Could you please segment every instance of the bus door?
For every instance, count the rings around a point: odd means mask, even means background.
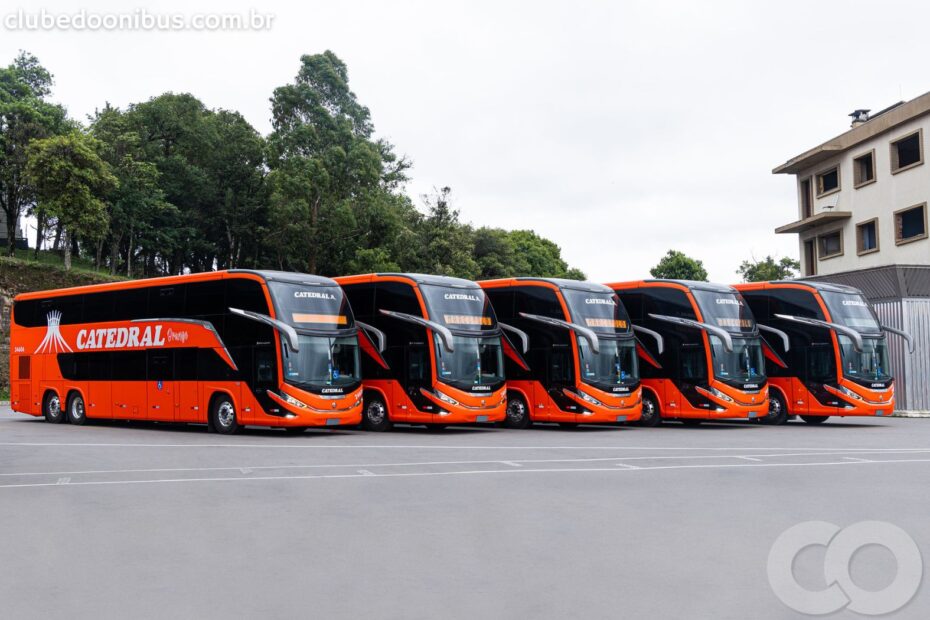
[[[197,373],[197,350],[192,348],[183,348],[173,350],[174,363],[173,388],[175,395],[175,421],[192,422],[207,422],[206,404],[201,401],[200,384]]]
[[[836,383],[837,372],[834,352],[832,343],[819,343],[815,342],[806,347],[805,354],[805,370],[804,385],[809,393],[817,399],[813,400],[805,395],[797,395],[792,413],[796,410],[798,414],[809,413],[823,413],[826,408],[828,411],[839,406],[839,398],[822,388],[825,383]]]
[[[706,387],[708,383],[708,377],[706,357],[706,351],[702,340],[697,342],[683,342],[678,352],[679,383],[678,387],[682,395],[680,402],[675,402],[673,409],[679,411],[694,408],[687,399],[687,395],[697,395],[696,386]]]
[[[548,397],[543,399],[541,393],[537,399],[537,403],[546,403],[546,408],[536,410],[536,416],[542,415],[543,421],[559,411],[551,409],[550,402],[554,401],[559,408],[569,412],[578,411],[577,403],[565,396],[563,390],[567,388],[574,391],[574,360],[571,345],[555,343],[549,350],[547,356],[547,383],[545,387]]]
[[[147,379],[146,383],[147,411],[146,418],[155,420],[172,421],[177,420],[176,408],[179,403],[177,399],[178,394],[175,388],[173,354],[172,350],[164,350],[153,349],[147,351]]]
[[[421,394],[420,388],[430,390],[431,386],[430,357],[429,350],[426,342],[410,342],[406,349],[406,369],[403,388],[408,398],[420,409],[429,412],[436,411],[435,405]],[[415,412],[403,410],[395,406],[393,413],[401,419]],[[394,402],[401,405],[400,398]]]

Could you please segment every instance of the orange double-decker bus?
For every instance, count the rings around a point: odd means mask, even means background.
[[[791,415],[797,415],[810,424],[822,423],[832,416],[890,416],[894,409],[894,380],[889,361],[886,332],[902,336],[913,351],[913,341],[907,333],[880,324],[870,304],[858,289],[829,283],[798,281],[775,281],[736,285],[757,318],[760,327],[776,334],[771,342],[778,355],[766,356],[770,387],[771,411],[765,422],[783,425]]]
[[[488,295],[504,329],[516,337],[508,343],[507,370],[508,407],[505,427],[524,428],[535,422],[554,422],[568,427],[580,424],[631,422],[639,419],[641,408],[638,362],[634,335],[622,304],[612,290],[599,284],[569,280],[522,277],[478,282]]]
[[[246,425],[273,426],[299,431],[311,426],[356,425],[360,420],[362,401],[358,329],[341,288],[331,279],[298,273],[234,270],[20,294],[16,297],[11,318],[11,409],[44,418],[52,423],[84,424],[89,417],[201,423],[220,433],[232,433]]]
[[[750,309],[737,291],[730,286],[681,280],[645,280],[607,284],[617,293],[629,312],[634,328],[645,334],[641,347],[646,351],[646,362],[641,365],[643,388],[643,411],[641,423],[647,426],[657,426],[663,419],[674,419],[686,424],[695,425],[706,419],[737,418],[760,419],[768,414],[768,392],[763,355],[765,345]]]
[[[506,402],[501,332],[493,311],[484,293],[476,283],[456,278],[418,274],[378,273],[337,278],[358,317],[359,324],[372,338],[363,342],[363,361],[364,407],[362,427],[372,431],[387,431],[394,423],[423,424],[433,428],[454,424],[501,421],[505,415]]]

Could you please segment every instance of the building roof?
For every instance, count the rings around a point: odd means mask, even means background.
[[[930,91],[909,101],[896,104],[874,115],[867,121],[805,152],[790,159],[783,164],[773,169],[773,174],[797,174],[803,170],[820,163],[859,144],[911,120],[930,113]]]
[[[811,216],[779,227],[775,229],[775,234],[796,233],[800,233],[834,221],[846,220],[852,218],[852,212],[848,211],[833,211],[831,210],[818,213]]]

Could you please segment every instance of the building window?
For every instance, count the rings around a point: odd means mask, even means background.
[[[919,165],[923,163],[922,134],[922,130],[919,130],[891,143],[891,169],[893,174],[906,170]]]
[[[839,230],[824,234],[818,237],[818,241],[819,259],[822,260],[838,256],[843,254],[843,250],[842,231]]]
[[[894,214],[895,222],[895,238],[898,245],[927,238],[927,222],[926,203],[895,212]]]
[[[874,149],[853,159],[854,181],[854,187],[859,188],[875,181],[875,168]]]
[[[860,255],[877,252],[879,248],[878,243],[878,218],[857,224],[857,254]]]
[[[840,187],[839,178],[839,170],[837,166],[816,175],[817,195],[818,198],[839,191]]]

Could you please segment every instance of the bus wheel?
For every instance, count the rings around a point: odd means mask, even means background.
[[[824,423],[830,416],[820,416],[803,415],[799,416],[808,424],[817,425]]]
[[[508,399],[505,418],[503,424],[506,428],[519,429],[523,429],[529,427],[531,423],[528,406],[522,396],[515,392],[511,392],[506,395]]]
[[[225,434],[232,434],[238,431],[239,425],[236,416],[236,412],[233,403],[229,397],[225,395],[220,395],[215,398],[211,412],[211,420],[213,427],[218,433]]]
[[[684,426],[693,427],[698,426],[702,424],[704,420],[699,418],[683,418],[679,420]]]
[[[60,398],[57,393],[49,391],[45,396],[43,400],[43,412],[46,422],[54,424],[60,424],[66,416],[62,410]]]
[[[380,432],[388,430],[392,427],[387,408],[381,396],[373,393],[366,397],[365,407],[363,412],[362,421],[362,429],[369,431]]]
[[[86,415],[85,404],[83,398],[80,393],[75,393],[70,398],[68,402],[67,415],[68,421],[74,425],[83,425],[87,420]]]
[[[783,398],[780,393],[774,391],[770,393],[769,404],[769,412],[767,416],[760,421],[764,424],[771,425],[782,425],[786,423],[788,419],[788,410]]]
[[[644,393],[642,400],[642,413],[639,421],[639,425],[647,427],[655,427],[661,424],[662,421],[659,408],[654,396],[648,393]]]

